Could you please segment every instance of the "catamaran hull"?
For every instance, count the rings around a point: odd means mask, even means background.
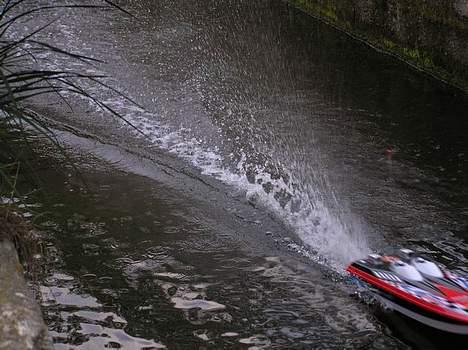
[[[366,283],[362,279],[358,279],[360,285],[365,284],[366,290],[372,293],[372,296],[385,308],[403,315],[427,326],[433,328],[449,333],[461,335],[468,335],[468,324],[460,324],[447,319],[441,318],[436,315],[426,313],[422,310],[415,308],[410,304],[398,299],[391,295],[375,288],[370,284]]]
[[[369,291],[386,307],[430,327],[446,332],[463,335],[468,335],[468,319],[466,279],[456,280],[456,276],[447,273],[443,278],[422,278],[418,281],[413,280],[407,281],[397,270],[379,262],[376,264],[372,257],[365,260],[361,260],[351,263],[346,270],[355,278],[364,283]],[[396,260],[392,257],[390,265]],[[409,266],[400,262],[400,266]],[[453,282],[457,280],[460,284]]]

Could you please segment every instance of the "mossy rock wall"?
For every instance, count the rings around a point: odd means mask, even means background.
[[[338,27],[363,39],[377,48],[393,54],[421,69],[426,71],[463,89],[468,92],[468,0],[318,0],[289,0],[290,3],[310,14],[330,22]]]

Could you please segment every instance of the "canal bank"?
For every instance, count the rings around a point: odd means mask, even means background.
[[[288,2],[313,16],[317,17],[366,42],[377,49],[393,55],[419,69],[468,92],[468,25],[468,0],[450,0],[446,1],[428,0],[418,0],[409,2],[402,0],[381,0],[377,1],[361,0],[292,0]]]
[[[18,199],[18,193],[31,193],[31,187],[28,181],[33,175],[25,170],[10,179],[7,173],[3,172],[0,182],[0,350],[20,349],[29,350],[50,350],[52,346],[46,326],[42,317],[41,309],[35,299],[35,294],[31,288],[41,264],[38,242],[40,238],[35,228],[31,223],[32,214],[28,205],[24,202],[25,198]],[[19,152],[24,152],[22,160],[34,157],[21,142],[16,140],[11,142]],[[4,165],[8,159],[0,157],[0,172],[9,167]],[[11,135],[11,130],[0,128],[0,132]],[[24,187],[24,183],[28,183],[27,189],[23,192],[18,187]]]
[[[0,124],[1,143],[0,162],[0,350],[20,349],[29,350],[50,350],[52,346],[46,326],[42,317],[41,310],[30,287],[37,274],[41,263],[39,252],[39,236],[35,227],[31,224],[33,215],[30,208],[25,202],[25,198],[21,194],[32,193],[30,181],[34,176],[27,164],[29,159],[34,159],[35,154],[15,132],[4,125]],[[13,163],[11,155],[4,149],[8,147],[16,150],[18,157],[17,162]]]
[[[51,348],[48,332],[42,317],[41,311],[26,283],[23,274],[23,269],[19,261],[15,247],[9,240],[0,240],[0,349],[4,350],[13,349],[38,350],[47,350]]]

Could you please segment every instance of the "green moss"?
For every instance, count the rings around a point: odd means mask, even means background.
[[[432,55],[425,51],[416,48],[404,47],[386,38],[379,40],[368,40],[371,44],[401,59],[406,62],[411,64],[417,68],[430,74],[437,78],[445,81],[463,90],[468,92],[468,81],[460,76],[450,72],[440,65],[435,64]]]
[[[388,49],[392,50],[398,45],[392,41],[386,38],[385,38],[381,41],[383,42],[383,46]]]
[[[321,6],[320,11],[321,15],[326,17],[334,21],[338,21],[338,18],[336,12],[336,8],[333,7],[329,5],[330,6],[322,7]]]
[[[397,56],[404,60],[409,62],[421,69],[433,73],[437,72],[439,76],[444,71],[435,65],[432,56],[427,52],[416,48],[404,47],[387,38],[383,38],[380,42],[375,40],[374,44],[379,47],[384,49],[384,50]],[[447,80],[449,77],[447,71],[442,78]]]

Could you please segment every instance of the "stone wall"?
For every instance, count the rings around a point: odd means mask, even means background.
[[[397,56],[420,69],[463,89],[468,92],[468,0],[295,0],[289,0],[290,3],[302,9],[306,12],[333,24],[339,28],[356,36],[366,41],[375,47]]]
[[[0,240],[0,350],[50,350],[52,348],[47,329],[42,318],[41,310],[31,294],[23,276],[23,269],[18,259],[16,249],[12,243],[7,240]]]

